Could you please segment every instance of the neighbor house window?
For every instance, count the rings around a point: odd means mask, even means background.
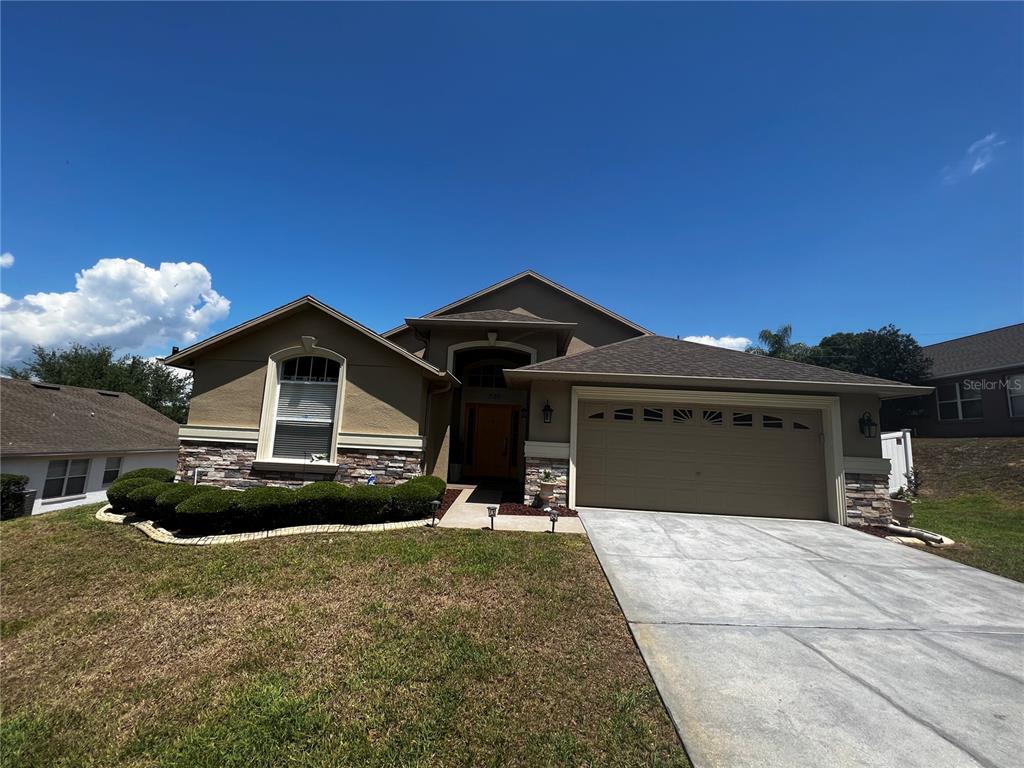
[[[117,479],[121,471],[122,457],[107,457],[102,480],[103,487],[107,487]]]
[[[282,361],[274,426],[273,457],[309,461],[326,461],[330,459],[335,435],[335,417],[340,371],[340,362],[319,356],[300,356]]]
[[[952,383],[938,385],[936,392],[938,403],[938,411],[940,420],[956,420],[982,418],[981,389],[965,386],[965,382],[954,382]]]
[[[43,499],[54,498],[84,494],[89,467],[89,459],[74,459],[72,460],[54,460],[49,462],[42,495]]]
[[[1024,373],[1011,374],[1007,378],[1007,389],[1009,404],[1009,412],[1011,417],[1024,417]]]

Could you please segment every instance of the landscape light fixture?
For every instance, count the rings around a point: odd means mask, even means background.
[[[488,516],[490,520],[490,528],[493,532],[494,528],[494,521],[497,514],[498,508],[496,505],[488,505],[487,508],[488,512]]]
[[[432,519],[432,526],[436,527],[438,522],[437,518],[439,510],[441,503],[439,500],[433,500],[430,504]]]
[[[543,421],[546,424],[550,424],[552,420],[553,409],[548,401],[546,401],[542,409]]]
[[[861,434],[865,437],[872,438],[876,436],[878,424],[874,421],[870,412],[869,411],[865,411],[858,421]]]
[[[559,513],[557,510],[550,507],[545,507],[544,510],[548,515],[552,525],[551,533],[555,533],[555,526],[559,518]]]

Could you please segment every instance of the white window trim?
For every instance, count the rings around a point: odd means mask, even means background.
[[[273,457],[273,448],[277,422],[276,418],[282,363],[292,357],[313,355],[328,358],[339,363],[339,373],[330,453],[327,462],[309,462],[313,464],[337,464],[338,435],[342,425],[345,384],[347,377],[347,362],[345,357],[333,351],[316,345],[316,338],[311,336],[302,336],[301,345],[283,349],[270,355],[268,359],[263,402],[257,446],[256,460],[263,462],[279,462],[285,464],[296,464],[295,459],[282,459]]]
[[[1010,381],[1013,377],[1018,376],[1024,377],[1024,371],[1015,371],[1007,374],[1006,379],[1007,404],[1008,410],[1008,417],[1011,419],[1024,419],[1024,412],[1016,416],[1013,411],[1013,398],[1016,397],[1024,402],[1024,391],[1014,394],[1010,388]]]
[[[964,417],[963,414],[962,404],[965,400],[970,401],[982,401],[982,396],[979,390],[977,398],[965,398],[962,396],[961,381],[957,380],[952,382],[946,382],[936,385],[935,389],[936,407],[937,409],[936,414],[939,421],[949,422],[966,421],[979,421],[984,419],[984,414],[979,417]],[[951,384],[955,387],[956,398],[952,400],[941,400],[939,393],[940,387]],[[943,418],[941,414],[941,405],[955,402],[957,406],[957,416],[954,418]]]
[[[845,526],[847,520],[840,398],[836,396],[811,396],[740,392],[726,392],[582,386],[572,386],[571,402],[570,449],[569,462],[568,507],[576,506],[576,466],[578,439],[578,413],[580,400],[623,401],[635,401],[740,406],[752,408],[777,408],[820,411],[821,415],[826,483],[826,498],[829,520]]]

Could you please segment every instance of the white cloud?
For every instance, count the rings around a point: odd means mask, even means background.
[[[231,301],[214,291],[210,272],[200,263],[163,263],[155,269],[133,259],[105,258],[77,274],[75,291],[60,293],[35,293],[18,300],[0,293],[0,355],[6,364],[18,361],[29,353],[32,345],[56,346],[73,342],[109,345],[122,352],[143,353],[156,350],[167,351],[172,344],[183,346],[195,341],[215,322],[228,314]]]
[[[717,337],[706,335],[688,336],[683,339],[686,341],[734,350],[744,350],[752,343],[750,339],[742,336],[738,337],[726,336]]]
[[[5,253],[0,254],[0,268],[9,268],[13,266],[15,259],[12,253],[8,252],[3,252]]]
[[[995,154],[998,148],[1003,146],[1008,142],[999,138],[997,133],[993,132],[974,142],[969,146],[965,154],[957,164],[947,166],[942,170],[943,181],[947,184],[955,184],[967,177],[974,175],[990,165],[995,158]]]

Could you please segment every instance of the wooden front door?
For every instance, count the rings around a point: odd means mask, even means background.
[[[520,406],[507,404],[471,404],[466,405],[465,423],[466,427],[466,463],[463,471],[465,475],[476,477],[517,477],[519,470],[519,416]]]

